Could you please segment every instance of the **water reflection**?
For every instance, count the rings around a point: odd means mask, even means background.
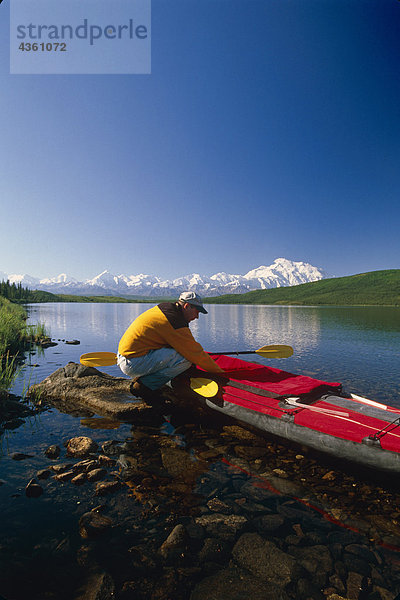
[[[198,321],[191,323],[191,330],[198,341],[209,351],[221,352],[247,350],[253,350],[267,344],[287,344],[294,347],[294,356],[284,360],[264,359],[255,354],[251,359],[290,371],[306,373],[329,381],[341,381],[348,389],[390,404],[400,405],[400,371],[398,367],[400,356],[400,309],[389,307],[305,307],[226,305],[208,305],[208,316],[201,315]],[[81,346],[67,346],[61,342],[54,349],[48,348],[35,376],[39,380],[55,370],[55,366],[72,360],[77,362],[81,353],[93,351],[115,351],[121,336],[132,321],[154,304],[103,304],[56,303],[29,306],[31,322],[45,322],[53,338],[70,339],[74,338],[81,341]],[[115,366],[104,370],[112,374],[120,374]]]

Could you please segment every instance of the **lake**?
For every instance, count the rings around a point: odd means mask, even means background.
[[[195,337],[207,351],[224,352],[230,351],[253,350],[268,344],[290,344],[294,349],[294,355],[288,359],[271,359],[267,361],[256,354],[246,359],[294,372],[298,372],[329,381],[341,381],[345,389],[396,406],[400,406],[400,309],[392,307],[300,307],[221,305],[208,305],[209,315],[200,315],[199,320],[191,323],[191,329]],[[40,364],[34,370],[34,381],[40,381],[58,367],[69,361],[78,361],[81,354],[94,351],[116,351],[119,339],[132,320],[152,305],[148,304],[106,304],[50,303],[29,305],[30,322],[44,322],[49,329],[53,338],[64,340],[78,339],[82,343],[78,346],[68,346],[61,342],[55,347],[46,349],[43,357],[32,358],[32,362]],[[24,384],[26,373],[18,380],[15,389],[19,392]],[[120,375],[118,367],[111,367],[106,371],[115,375]]]
[[[370,591],[374,598],[394,598],[399,591],[400,523],[400,495],[381,484],[375,484],[307,456],[273,441],[255,459],[256,442],[237,441],[223,425],[182,420],[140,425],[115,424],[83,414],[65,414],[52,407],[0,435],[0,510],[2,515],[0,553],[0,593],[7,599],[70,600],[89,575],[101,570],[111,574],[116,586],[118,599],[145,598],[188,600],[196,583],[226,567],[231,557],[233,538],[227,529],[207,529],[206,541],[218,538],[219,550],[202,560],[206,548],[195,521],[231,510],[234,517],[245,519],[249,530],[257,532],[293,555],[305,546],[309,553],[329,547],[343,590],[318,573],[319,590],[326,586],[346,597],[346,584],[370,576]],[[331,381],[341,381],[345,389],[395,406],[400,406],[400,309],[385,307],[304,307],[208,305],[209,314],[190,324],[194,335],[206,350],[218,352],[253,350],[268,344],[290,344],[295,350],[289,359],[264,359],[256,355],[245,359]],[[13,390],[16,395],[70,361],[78,362],[81,354],[94,351],[116,351],[119,339],[133,319],[153,304],[103,304],[54,303],[29,305],[29,322],[44,322],[57,345],[31,355]],[[73,436],[89,436],[100,444],[117,442],[127,448],[143,472],[140,481],[134,479],[111,497],[98,498],[89,483],[79,487],[56,481],[52,477],[41,483],[45,491],[40,498],[26,498],[25,485],[42,469],[67,460],[62,443]],[[78,523],[83,514],[99,505],[114,522],[113,535],[95,540],[80,539]],[[175,524],[183,523],[190,535],[190,553],[176,563],[160,562],[159,547]],[[187,477],[168,478],[168,452],[179,454],[179,460],[188,472]],[[62,447],[61,460],[52,462],[43,453],[52,443]],[[372,572],[365,557],[370,550],[380,557]],[[30,456],[23,461],[12,460],[12,452],[25,452]],[[116,366],[101,369],[116,377],[122,375]],[[78,339],[80,345],[68,345],[64,341]],[[379,589],[389,590],[386,596],[374,592]],[[311,587],[306,597],[315,597]],[[349,551],[360,553],[356,560]],[[299,590],[291,597],[302,598]]]

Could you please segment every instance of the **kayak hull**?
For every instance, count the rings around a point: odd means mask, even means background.
[[[327,454],[334,457],[383,472],[400,473],[400,408],[395,408],[357,396],[343,394],[340,383],[325,382],[225,356],[210,355],[226,371],[222,376],[207,374],[198,369],[199,376],[208,377],[218,382],[218,392],[215,397],[205,399],[206,406],[233,419],[246,423],[262,431]],[[193,399],[190,383],[187,378],[186,388]]]
[[[279,419],[256,411],[252,411],[229,402],[225,402],[221,408],[209,400],[205,400],[208,407],[240,421],[248,424],[262,431],[293,442],[300,444],[342,460],[353,462],[380,471],[400,473],[400,442],[399,444],[399,453],[383,449],[379,440],[375,442],[367,438],[361,443],[318,431],[306,426],[296,424],[293,417],[289,414],[285,417]]]

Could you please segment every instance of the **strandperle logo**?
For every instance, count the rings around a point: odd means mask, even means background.
[[[34,0],[10,0],[10,74],[151,74],[151,0]]]
[[[148,37],[148,31],[146,25],[141,24],[135,25],[133,19],[129,19],[128,24],[109,25],[103,26],[96,24],[90,24],[86,17],[81,24],[75,27],[69,24],[53,25],[28,23],[28,25],[21,24],[16,26],[17,32],[17,39],[26,40],[46,40],[50,41],[57,40],[70,40],[74,39],[85,40],[89,40],[90,45],[94,44],[96,40],[103,38],[110,40],[120,39],[136,39],[143,40]]]

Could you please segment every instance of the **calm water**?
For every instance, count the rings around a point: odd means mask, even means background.
[[[325,380],[342,382],[346,390],[353,391],[396,406],[400,406],[400,309],[389,307],[292,307],[266,306],[232,306],[210,305],[208,315],[191,324],[193,334],[206,350],[219,352],[256,349],[267,344],[288,344],[294,347],[294,355],[288,359],[263,359],[257,355],[249,359],[287,370],[311,375]],[[59,367],[71,360],[78,362],[82,353],[93,351],[115,351],[120,337],[132,320],[152,305],[148,304],[92,304],[58,303],[33,305],[29,306],[30,322],[45,322],[53,338],[70,340],[76,338],[82,343],[78,346],[69,346],[62,342],[52,348],[46,349],[43,356],[33,356],[31,360],[40,366],[32,370],[32,379],[39,381]],[[27,370],[18,381],[15,387],[16,392],[20,392],[29,374]],[[121,375],[117,367],[107,369],[110,374]]]
[[[218,306],[208,306],[209,313],[190,326],[195,336],[208,351],[231,351],[256,349],[267,344],[291,344],[295,354],[289,359],[265,360],[255,354],[253,360],[290,371],[307,374],[330,381],[341,381],[346,389],[400,407],[400,310],[393,308]],[[68,566],[72,574],[76,572],[76,551],[80,544],[77,523],[80,516],[100,502],[87,487],[76,488],[49,480],[45,485],[46,491],[37,501],[25,497],[24,490],[27,482],[51,462],[44,455],[44,450],[51,444],[61,445],[64,440],[77,435],[88,435],[100,443],[112,439],[123,441],[132,434],[130,425],[122,424],[116,430],[93,429],[87,420],[51,409],[25,421],[23,425],[0,436],[0,496],[1,528],[0,559],[4,580],[0,590],[8,598],[22,599],[26,597],[26,589],[32,588],[34,598],[42,598],[41,585],[50,586],[49,581],[43,582],[40,574],[45,564],[62,571]],[[92,351],[115,351],[120,337],[132,320],[151,305],[141,304],[90,304],[60,303],[29,306],[30,322],[44,322],[58,345],[31,356],[13,391],[19,395],[28,385],[40,381],[69,361],[79,362],[80,354]],[[126,492],[122,492],[108,503],[120,519],[134,514],[135,506],[132,500],[126,505]],[[32,454],[31,458],[18,462],[10,458],[10,453],[17,451]],[[103,369],[113,375],[120,375],[117,366]],[[80,345],[66,345],[65,340],[80,339]],[[165,525],[161,525],[161,535],[165,535]],[[65,598],[71,597],[66,589]]]

